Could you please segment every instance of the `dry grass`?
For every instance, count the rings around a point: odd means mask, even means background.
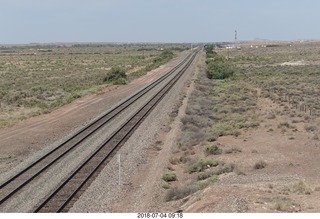
[[[271,99],[274,103],[278,104],[284,108],[278,115],[287,115],[292,118],[296,122],[304,122],[311,123],[306,126],[306,130],[310,132],[316,132],[316,120],[320,115],[320,90],[319,86],[320,80],[320,74],[319,69],[320,65],[319,58],[320,43],[316,44],[295,44],[291,46],[287,45],[286,46],[254,49],[248,48],[243,48],[240,50],[233,50],[229,53],[230,57],[229,61],[232,62],[237,72],[242,75],[245,80],[256,87],[262,88],[262,96]],[[273,113],[267,116],[268,119],[275,119],[276,115]],[[283,126],[282,128],[291,128]]]
[[[123,45],[103,44],[105,45],[89,45],[59,46],[38,46],[16,47],[0,47],[0,127],[10,126],[17,122],[30,117],[49,112],[56,108],[71,102],[76,99],[89,93],[96,92],[110,85],[104,81],[112,67],[118,67],[122,69],[126,72],[132,72],[128,76],[128,80],[132,79],[134,74],[134,69],[143,69],[147,66],[154,68],[163,61],[169,61],[160,59],[162,52],[159,47],[171,48],[176,50],[184,48],[184,45],[131,45],[127,44]],[[125,84],[126,80],[117,80],[115,84]],[[161,60],[156,65],[154,60]]]

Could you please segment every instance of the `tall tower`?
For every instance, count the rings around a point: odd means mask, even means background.
[[[235,30],[235,43],[237,43],[237,30]]]

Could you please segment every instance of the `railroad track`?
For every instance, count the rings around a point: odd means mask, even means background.
[[[182,66],[182,68],[167,85],[133,116],[124,124],[110,137],[86,160],[68,177],[61,183],[55,191],[34,210],[34,212],[56,212],[67,211],[72,205],[77,198],[94,179],[111,158],[119,146],[123,144],[128,137],[154,107],[164,96],[193,61],[195,54],[189,54],[184,60],[163,76],[157,80],[109,111],[104,115],[97,119],[70,138],[29,166],[8,180],[0,186],[1,194],[5,194],[0,201],[0,206],[6,201],[11,198],[31,182],[42,174],[50,167],[59,161],[60,159],[73,150],[80,144],[118,115],[125,109],[159,84],[171,75]]]
[[[0,185],[0,206],[20,191],[38,177],[59,161],[63,157],[74,150],[83,142],[104,126],[118,115],[127,108],[167,78],[172,74],[186,62],[190,58],[190,54],[181,62],[171,70],[167,73],[155,81],[113,108],[100,117],[95,120],[66,140],[60,144],[55,148],[34,162],[18,173],[16,174]]]

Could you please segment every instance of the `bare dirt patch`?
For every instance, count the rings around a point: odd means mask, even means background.
[[[280,66],[303,66],[307,64],[306,62],[302,60],[303,61],[294,61],[281,63]]]

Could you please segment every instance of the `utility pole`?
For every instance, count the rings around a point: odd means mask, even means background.
[[[119,166],[118,173],[118,184],[120,187],[121,183],[121,155],[119,152],[118,157],[118,168]]]
[[[237,39],[238,41],[237,34],[237,30],[235,30],[235,48],[237,48]]]

